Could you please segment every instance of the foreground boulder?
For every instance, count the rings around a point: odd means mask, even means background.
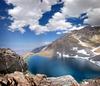
[[[26,68],[26,64],[23,59],[23,58],[18,55],[13,51],[11,49],[1,48],[0,49],[0,73],[2,74],[11,73],[15,71],[22,71],[22,72],[26,71],[27,67]]]
[[[100,86],[100,78],[96,79],[92,79],[84,81],[80,86]]]
[[[24,74],[21,72],[13,72],[15,73],[8,74],[4,76],[1,76],[0,79],[0,86],[79,86],[79,84],[75,81],[73,77],[69,76],[54,77],[53,79],[53,77],[49,78],[48,78],[44,75],[39,75],[41,74],[36,75],[36,76],[28,74]]]

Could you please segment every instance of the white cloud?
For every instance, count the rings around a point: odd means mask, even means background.
[[[59,31],[55,34],[59,34],[57,35],[68,33],[74,30],[79,30],[83,28],[84,28],[84,26],[76,27],[77,26],[72,26],[72,27],[66,30],[60,31],[59,33]]]
[[[49,31],[46,26],[42,26],[38,24],[34,24],[30,26],[30,30],[33,31],[35,31],[37,35],[41,34],[45,32],[49,32]]]
[[[43,32],[48,30],[44,29],[46,30],[42,29],[46,27],[41,26],[38,24],[39,22],[38,20],[41,18],[43,13],[47,11],[51,10],[51,6],[57,3],[57,0],[53,0],[47,1],[49,0],[43,0],[42,4],[40,0],[7,0],[8,5],[9,4],[13,4],[15,7],[12,9],[8,10],[8,13],[12,16],[13,20],[13,21],[10,27],[10,30],[13,31],[19,30],[20,31],[23,33],[24,31],[23,27],[27,26],[28,24],[30,27],[30,29],[36,31],[38,33],[43,33]],[[33,27],[35,28],[32,28]]]
[[[64,0],[65,4],[64,2],[64,8],[62,8],[63,13],[68,15],[75,16],[79,15],[80,13],[87,12],[87,10],[91,9],[100,8],[100,1],[98,0]]]
[[[7,0],[6,2],[9,4],[13,4],[15,7],[12,9],[8,10],[8,12],[12,17],[13,21],[11,25],[9,26],[11,31],[19,31],[23,33],[25,32],[24,26],[29,26],[31,30],[36,32],[36,34],[39,34],[51,31],[63,31],[68,32],[68,31],[77,29],[77,28],[72,26],[71,23],[67,22],[66,23],[66,18],[72,16],[78,16],[82,13],[86,11],[89,17],[86,22],[92,25],[100,25],[100,17],[99,19],[100,13],[100,0],[62,0],[64,3],[64,7],[62,7],[61,12],[59,12],[55,13],[51,19],[50,18],[49,23],[44,26],[39,25],[39,19],[43,16],[43,12],[44,13],[51,10],[51,6],[57,3],[60,0],[43,0],[43,2],[40,1],[42,0]]]
[[[63,33],[61,32],[57,32],[58,33],[55,33],[59,35]]]
[[[92,25],[99,25],[100,27],[100,8],[97,8],[90,10],[88,13],[89,18],[84,22],[91,24]]]
[[[43,45],[47,45],[51,43],[50,41],[47,41],[43,42]]]
[[[86,22],[92,25],[100,25],[100,17],[99,19],[100,13],[100,0],[63,0],[64,2],[64,7],[62,9],[62,14],[66,16],[66,15],[71,16],[80,16],[78,15],[84,12],[87,12],[89,18],[86,20]]]

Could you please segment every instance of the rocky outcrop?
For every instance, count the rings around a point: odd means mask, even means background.
[[[1,74],[4,73],[2,74],[11,73],[15,71],[24,71],[22,72],[26,71],[27,67],[25,62],[24,62],[23,58],[16,54],[15,52],[8,48],[9,49],[4,48],[0,48],[0,72]]]
[[[80,86],[100,86],[100,77],[99,79],[95,79],[87,80],[81,83]]]
[[[46,77],[45,75],[41,74],[33,75],[29,74],[25,74],[21,72],[16,71],[16,72],[9,74],[3,75],[5,76],[1,75],[0,78],[0,86],[100,86],[100,79],[98,78],[99,79],[94,79],[86,80],[80,83],[77,82],[73,77],[69,75],[57,77]]]
[[[35,75],[24,74],[20,72],[13,72],[15,73],[8,74],[4,76],[1,76],[0,79],[0,86],[79,86],[79,84],[75,81],[73,77],[69,76],[54,77],[48,78],[44,75],[39,75],[41,74]]]

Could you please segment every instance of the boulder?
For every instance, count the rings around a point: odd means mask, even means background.
[[[81,86],[100,86],[100,78],[96,79],[94,79],[86,80],[79,85]]]
[[[0,73],[2,74],[11,73],[15,71],[22,71],[22,72],[26,71],[27,67],[26,63],[24,62],[23,58],[10,49],[8,48],[9,49],[4,48],[0,48]]]

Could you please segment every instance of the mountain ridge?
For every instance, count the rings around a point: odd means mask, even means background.
[[[91,57],[91,63],[93,59],[94,61],[95,56],[100,55],[100,26],[96,26],[92,27],[90,26],[86,26],[88,27],[85,27],[79,30],[75,30],[69,33],[67,33],[62,36],[54,41],[50,44],[45,46],[38,52],[36,54],[45,56],[49,56],[51,58],[57,57],[58,58],[70,58],[68,57],[79,58],[86,59],[90,60]],[[97,58],[100,59],[100,57]],[[96,59],[95,60],[96,62]]]

